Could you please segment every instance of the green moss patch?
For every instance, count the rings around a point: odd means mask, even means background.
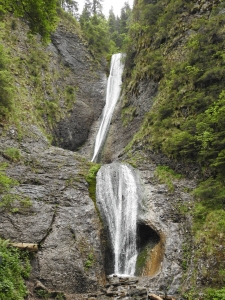
[[[95,203],[96,201],[96,177],[97,173],[101,166],[100,164],[94,164],[89,170],[87,176],[86,174],[85,178],[88,183],[89,194],[91,198]]]

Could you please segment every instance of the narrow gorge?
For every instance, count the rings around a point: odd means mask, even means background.
[[[0,300],[117,300],[225,300],[225,214],[224,209],[225,121],[225,60],[224,56],[225,38],[225,0],[135,0],[132,9],[126,2],[118,18],[111,9],[107,18],[103,15],[99,0],[85,0],[84,11],[78,13],[75,1],[40,0],[24,1],[9,0],[0,2],[0,238]]]

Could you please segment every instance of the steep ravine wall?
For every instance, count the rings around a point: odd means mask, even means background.
[[[139,95],[129,95],[129,99],[126,99],[124,95],[122,94],[116,106],[110,126],[109,133],[106,140],[101,156],[101,161],[108,163],[117,159],[122,153],[124,149],[131,140],[133,136],[139,129],[143,121],[146,112],[148,112],[153,104],[153,99],[157,93],[158,85],[155,81],[143,81],[139,83]]]
[[[92,123],[98,119],[104,106],[106,79],[106,69],[104,60],[100,63],[96,61],[83,38],[78,24],[68,24],[68,20],[61,20],[56,32],[52,34],[51,43],[47,44],[41,43],[40,36],[30,34],[28,25],[20,19],[16,18],[12,15],[8,15],[5,19],[1,37],[3,46],[7,52],[9,57],[8,65],[10,73],[14,79],[15,91],[13,103],[15,103],[16,111],[13,115],[14,119],[9,121],[13,123],[17,119],[24,120],[28,123],[35,124],[42,128],[50,137],[54,144],[63,148],[75,151],[85,142],[88,136]]]
[[[73,85],[76,91],[76,100],[72,109],[68,115],[57,123],[54,129],[54,143],[63,148],[75,151],[84,144],[87,139],[92,123],[97,120],[101,113],[104,106],[106,79],[106,74],[104,64],[99,66],[94,62],[94,58],[89,51],[87,47],[79,36],[73,33],[68,32],[61,25],[52,36],[52,41],[51,50],[53,50],[54,55],[58,55],[61,61],[72,71],[73,77]]]
[[[12,30],[9,19],[4,38],[4,43],[10,50],[10,54],[15,61],[19,61],[19,67],[12,65],[12,72],[16,79],[16,84],[18,91],[19,103],[25,104],[24,115],[27,114],[25,121],[11,125],[3,122],[0,126],[0,164],[7,176],[17,181],[14,187],[0,194],[0,203],[4,203],[0,208],[0,237],[15,242],[33,243],[38,244],[38,252],[31,255],[32,270],[27,284],[29,288],[28,300],[39,299],[35,289],[41,287],[43,297],[50,297],[50,292],[58,292],[62,292],[67,295],[67,299],[81,299],[80,294],[95,291],[105,280],[103,248],[104,240],[102,236],[102,226],[93,201],[89,196],[88,185],[85,177],[92,165],[82,156],[69,150],[76,150],[85,142],[93,122],[98,119],[104,104],[104,99],[106,80],[105,66],[96,63],[87,46],[78,33],[72,32],[61,24],[52,37],[52,42],[48,46],[40,44],[39,37],[31,37],[27,35],[28,27],[18,19],[14,20],[17,29]],[[44,109],[46,102],[58,106],[57,116],[49,126],[47,109],[43,113],[43,120],[38,123],[36,117],[38,109]],[[65,97],[67,89],[71,88],[75,101],[68,111]],[[51,146],[42,131],[44,126],[45,131],[53,136],[53,143],[61,148]],[[15,159],[6,155],[8,148],[20,155]],[[7,30],[11,31],[11,39],[8,38]],[[46,60],[43,67],[42,54]],[[29,74],[31,68],[35,74]],[[6,197],[8,202],[3,202]]]
[[[140,276],[139,281],[139,285],[147,287],[148,291],[153,291],[157,293],[167,292],[174,295],[178,294],[182,283],[184,260],[186,263],[187,258],[184,249],[185,245],[189,245],[191,237],[189,235],[190,225],[188,221],[182,213],[183,206],[188,206],[193,200],[187,191],[193,189],[196,185],[195,180],[187,179],[174,180],[173,185],[174,189],[172,190],[165,184],[159,182],[155,173],[157,165],[170,163],[170,160],[163,156],[153,154],[149,155],[143,153],[137,148],[133,149],[133,158],[124,154],[124,149],[138,130],[142,123],[146,112],[150,110],[157,92],[158,84],[152,81],[144,81],[139,83],[139,93],[131,95],[126,104],[123,93],[118,103],[111,122],[109,131],[104,148],[101,155],[101,162],[106,163],[117,161],[133,163],[137,169],[138,176],[140,177],[139,187],[143,194],[143,198],[140,198],[138,218],[138,224],[139,244],[144,246],[140,247],[139,252],[136,275]],[[108,275],[111,269],[110,249],[106,249],[106,263],[105,270]],[[182,164],[176,166],[178,172],[181,168],[184,174],[189,172],[191,167],[184,169]],[[91,149],[90,144],[83,147],[86,152]],[[197,171],[193,170],[191,175],[197,176]],[[129,113],[129,107],[132,107],[132,114]]]
[[[1,207],[0,218],[0,236],[16,242],[32,242],[39,244],[39,250],[32,259],[32,270],[30,279],[28,283],[30,290],[29,300],[36,299],[34,288],[38,280],[44,285],[47,291],[61,291],[67,294],[67,299],[82,299],[81,294],[97,290],[104,283],[105,277],[102,226],[93,202],[89,196],[87,183],[84,177],[91,165],[87,161],[84,157],[70,151],[61,149],[76,150],[86,142],[89,133],[93,131],[92,126],[100,115],[104,102],[106,79],[104,71],[100,70],[96,71],[96,65],[92,61],[91,55],[79,37],[59,27],[57,31],[52,38],[53,43],[48,48],[52,55],[53,68],[60,63],[66,64],[72,73],[64,80],[77,88],[76,94],[77,100],[69,114],[54,125],[54,144],[62,148],[50,146],[45,138],[36,126],[24,127],[24,134],[20,136],[14,127],[2,130],[0,136],[1,162],[9,165],[6,171],[7,175],[18,180],[19,184],[10,191],[30,199],[31,203],[30,207],[24,207],[15,201],[10,208]],[[159,182],[155,175],[156,166],[164,160],[159,156],[149,156],[144,153],[140,153],[139,162],[135,161],[139,172],[141,183],[144,193],[143,202],[140,206],[139,223],[150,228],[156,232],[160,238],[152,255],[148,252],[142,265],[140,282],[150,290],[162,291],[166,288],[172,294],[178,293],[183,272],[182,265],[185,258],[183,246],[189,239],[189,226],[188,222],[181,213],[182,205],[191,203],[192,199],[187,192],[195,187],[195,181],[183,179],[174,181],[174,191],[170,190],[166,184]],[[118,160],[130,162],[130,158],[123,154],[124,148],[138,130],[143,120],[145,114],[151,107],[157,91],[158,83],[151,81],[141,81],[139,85],[139,93],[130,97],[127,103],[120,101],[115,113],[102,157],[103,163]],[[21,153],[21,160],[13,162],[2,155],[5,149],[13,147],[19,149]],[[86,156],[89,157],[93,147],[89,144]],[[139,156],[140,149],[136,148],[133,152],[134,156]],[[154,262],[152,267],[148,257],[155,257]],[[122,110],[130,107],[131,111],[125,110],[122,117]],[[12,209],[20,207],[17,211]]]

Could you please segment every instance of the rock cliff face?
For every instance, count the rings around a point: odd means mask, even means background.
[[[76,91],[76,101],[68,117],[68,115],[57,123],[54,129],[55,144],[63,148],[71,150],[76,150],[84,144],[87,139],[92,123],[98,119],[104,105],[106,81],[106,74],[103,67],[98,67],[87,47],[78,35],[66,31],[63,27],[59,27],[52,37],[52,42],[50,49],[58,59],[64,63],[73,72],[73,85]]]
[[[135,133],[138,131],[143,121],[146,112],[150,110],[153,103],[154,96],[157,94],[158,84],[153,81],[143,81],[139,83],[139,95],[130,95],[129,101],[125,102],[124,95],[122,95],[115,109],[108,134],[101,157],[102,161],[107,163],[117,159],[122,153],[124,149],[130,141]]]
[[[159,182],[155,175],[156,164],[146,160],[144,165],[139,167],[139,172],[142,184],[142,191],[143,195],[142,206],[140,208],[138,225],[139,231],[139,239],[142,239],[146,247],[145,251],[145,262],[141,261],[140,256],[137,262],[137,268],[140,262],[140,275],[144,276],[139,280],[142,284],[149,288],[149,291],[162,292],[166,290],[168,294],[179,294],[179,290],[182,279],[183,271],[183,264],[186,259],[184,251],[184,245],[190,241],[189,228],[189,224],[187,220],[181,212],[182,205],[190,205],[193,200],[186,191],[191,190],[196,186],[194,180],[181,179],[173,181],[174,189],[172,192],[167,185]],[[152,231],[158,234],[159,239],[156,240]],[[153,247],[149,245],[154,241]],[[141,252],[142,255],[144,250],[140,248]]]
[[[21,150],[21,161],[10,164],[6,171],[7,175],[17,180],[19,184],[10,190],[10,194],[14,194],[29,200],[29,204],[25,207],[19,201],[14,201],[7,207],[1,207],[0,220],[0,236],[13,242],[37,243],[40,249],[32,258],[32,270],[29,282],[30,290],[30,300],[35,298],[32,288],[37,279],[49,289],[65,292],[69,294],[95,291],[98,285],[104,281],[104,273],[101,238],[101,224],[92,200],[89,196],[88,187],[83,175],[90,167],[81,156],[72,152],[51,146],[36,127],[27,128],[27,133],[19,143],[17,131],[11,128],[6,134],[0,136],[0,144],[2,152],[10,146]],[[1,156],[0,163],[10,163],[7,159]]]
[[[148,292],[153,292],[157,294],[164,292],[174,295],[179,294],[179,289],[182,281],[184,261],[186,260],[184,246],[190,242],[189,222],[181,212],[183,205],[191,206],[193,199],[186,191],[191,190],[196,186],[194,180],[178,179],[173,181],[173,191],[167,185],[159,182],[155,174],[156,165],[147,158],[142,157],[142,163],[138,169],[132,169],[135,174],[137,187],[139,198],[138,203],[137,226],[137,243],[138,255],[135,275],[139,277],[139,285],[146,287]],[[113,272],[112,262],[113,260],[111,249],[106,248],[106,264],[105,269],[108,275]],[[115,174],[109,181],[113,191],[117,189],[118,179]],[[118,162],[108,165],[113,170],[119,169],[119,163]],[[99,187],[106,178],[97,176]],[[113,214],[113,207],[112,212],[106,204],[109,213]],[[102,210],[101,205],[98,209]],[[98,202],[98,195],[97,193],[97,204]],[[108,193],[109,199],[111,194]]]
[[[104,70],[97,67],[86,47],[79,36],[68,32],[61,25],[52,37],[52,42],[48,49],[52,54],[52,66],[62,63],[72,71],[69,78],[65,78],[66,84],[73,85],[76,89],[76,102],[68,114],[55,124],[53,129],[55,146],[51,146],[36,126],[25,127],[22,138],[14,127],[0,131],[0,163],[7,163],[6,174],[20,183],[10,190],[10,194],[18,196],[16,200],[5,206],[0,207],[0,236],[13,242],[38,243],[39,250],[32,258],[32,271],[28,284],[30,293],[28,300],[38,299],[34,289],[43,285],[42,289],[48,293],[56,291],[65,293],[67,299],[82,299],[87,293],[94,292],[105,282],[105,270],[107,273],[107,246],[102,224],[93,202],[89,195],[88,186],[85,177],[91,165],[85,158],[90,158],[96,125],[104,105],[106,78]],[[175,163],[156,153],[141,153],[139,145],[133,151],[143,197],[139,203],[138,228],[138,242],[139,254],[137,265],[137,274],[140,286],[145,286],[149,292],[167,292],[171,294],[177,294],[180,287],[184,264],[187,259],[184,247],[190,244],[189,225],[182,211],[183,205],[191,207],[192,198],[187,192],[195,188],[195,180],[188,179],[173,180],[173,191],[165,184],[158,181],[155,171],[158,164],[173,164],[174,170],[196,179],[198,172],[197,166],[190,174],[190,167]],[[115,111],[101,159],[105,163],[116,161],[125,161],[132,164],[132,158],[124,154],[124,149],[142,124],[146,112],[150,110],[158,90],[158,82],[143,79],[137,85],[138,92],[127,99],[122,96]],[[22,159],[13,162],[3,154],[7,148],[15,148],[20,150]],[[68,150],[76,151],[85,144],[84,148],[80,150],[86,157]],[[24,205],[21,199],[27,199],[28,205]]]

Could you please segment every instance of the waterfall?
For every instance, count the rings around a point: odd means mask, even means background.
[[[121,59],[123,54],[119,53],[113,55],[111,61],[110,74],[108,79],[107,86],[106,103],[103,111],[102,120],[96,137],[93,158],[92,156],[92,161],[96,161],[99,153],[102,147],[105,140],[113,113],[116,104],[119,98],[121,89],[122,79],[123,65]]]
[[[124,164],[115,163],[102,166],[97,175],[97,184],[96,189],[97,201],[101,214],[108,229],[109,234],[114,254],[114,273],[119,274],[134,275],[137,255],[136,242],[136,227],[137,219],[138,197],[138,191],[134,173],[131,166]]]
[[[137,256],[136,241],[136,232],[138,197],[137,187],[135,177],[131,167],[125,164],[113,163],[113,164],[102,166],[97,175],[96,197],[98,206],[105,224],[108,229],[111,245],[114,257],[114,274],[120,274],[133,275],[135,271],[136,260]],[[121,89],[123,66],[122,61],[121,63],[122,54],[119,53],[112,56],[110,72],[107,85],[106,103],[103,111],[101,124],[98,132],[96,138],[93,158],[92,161],[96,161],[97,159],[106,137],[115,106],[119,98]]]

